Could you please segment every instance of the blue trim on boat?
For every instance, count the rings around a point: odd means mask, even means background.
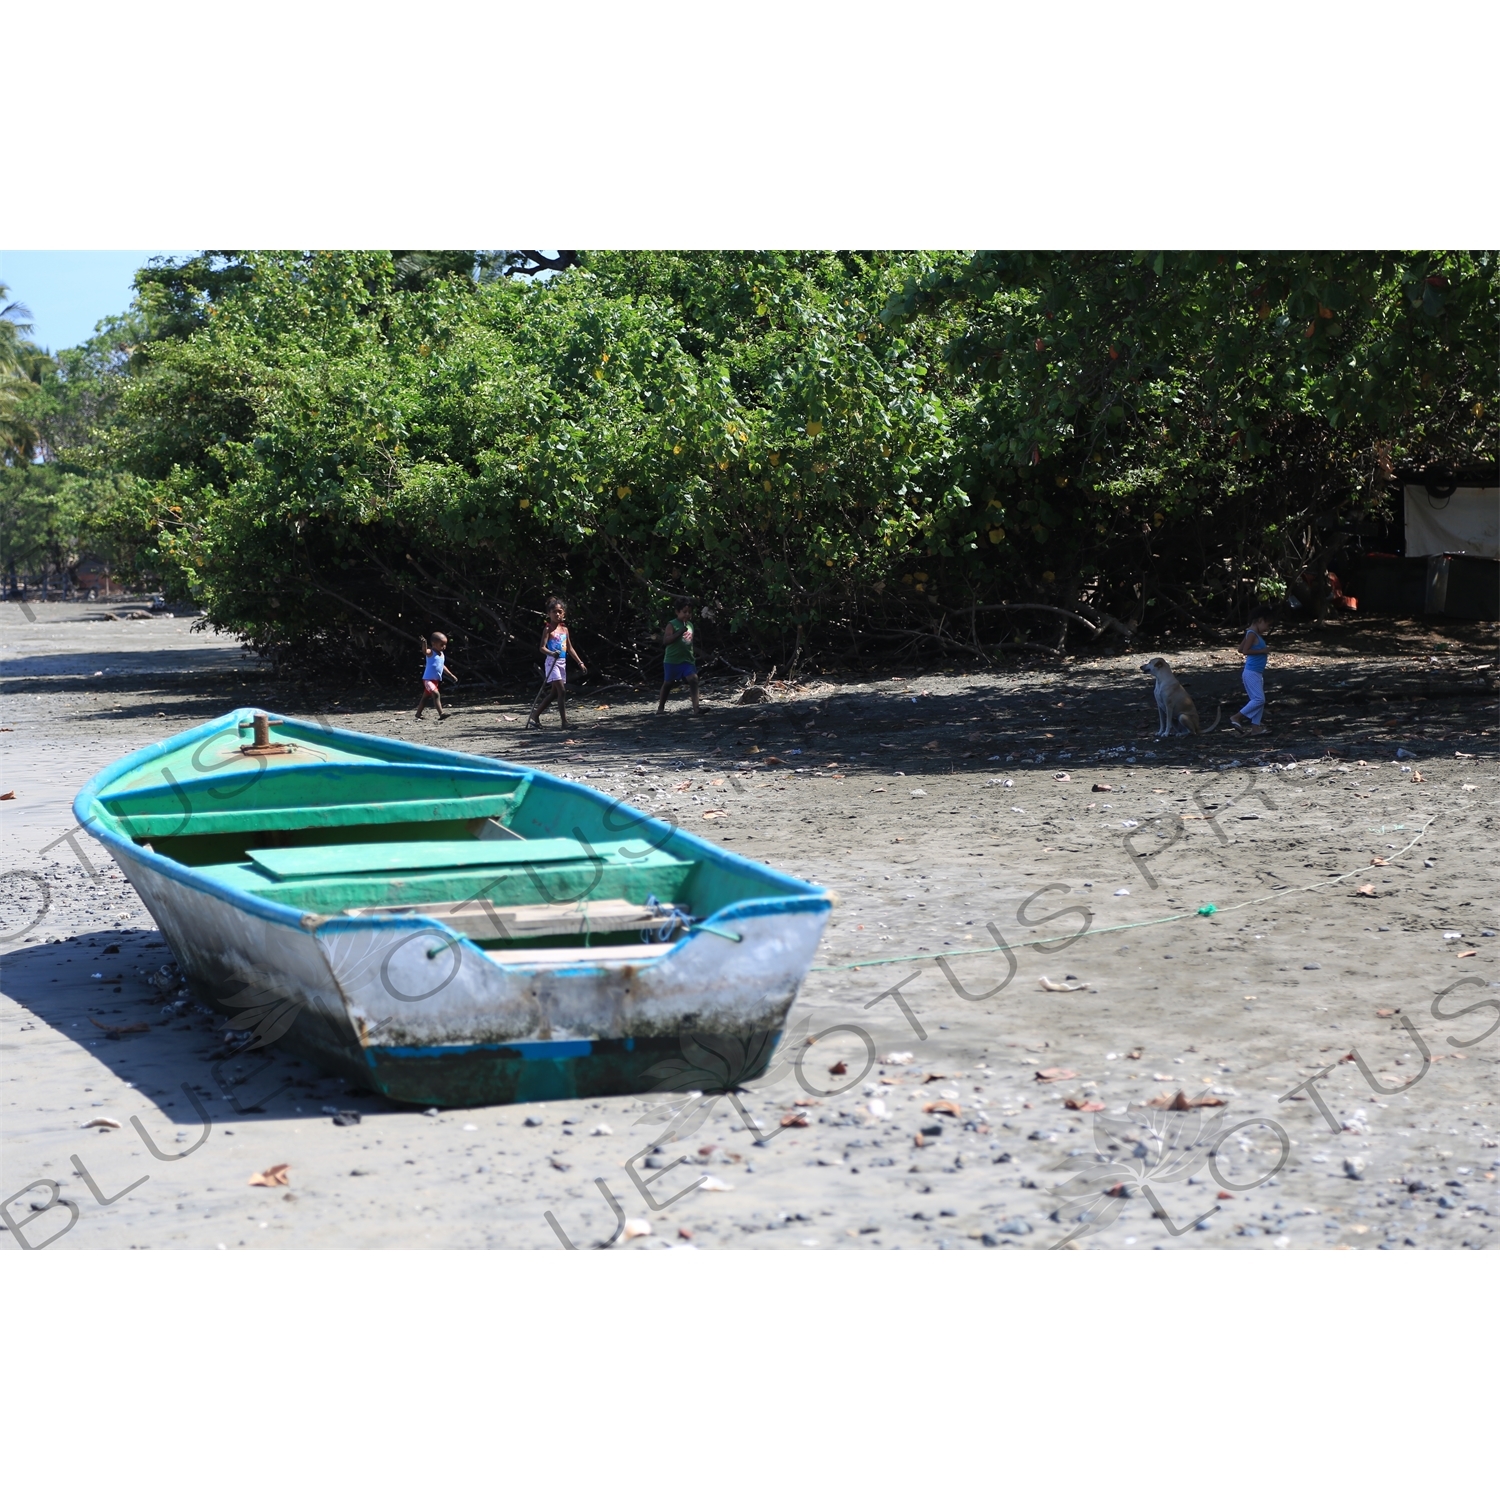
[[[385,1057],[408,1059],[423,1058],[447,1058],[466,1053],[508,1053],[527,1060],[550,1060],[592,1055],[596,1048],[596,1042],[589,1039],[576,1040],[457,1044],[449,1046],[374,1046],[366,1049],[367,1055],[374,1059]],[[619,1050],[633,1050],[633,1046]]]

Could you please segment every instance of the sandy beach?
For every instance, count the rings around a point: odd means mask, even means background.
[[[655,686],[582,685],[568,731],[525,732],[523,697],[460,687],[447,722],[412,720],[413,691],[284,686],[227,638],[194,631],[192,618],[109,619],[100,604],[0,605],[5,872],[3,879],[3,1244],[66,1248],[517,1247],[904,1249],[1492,1248],[1500,1238],[1500,942],[1495,901],[1497,775],[1493,627],[1339,622],[1280,632],[1272,644],[1269,735],[1158,739],[1144,657],[1166,654],[1205,712],[1237,706],[1238,659],[1228,647],[1151,648],[989,672],[953,665],[810,679],[741,707],[737,680],[705,677],[706,717],[655,712]],[[226,1054],[222,1020],[177,992],[170,953],[108,855],[75,826],[69,806],[85,779],[123,754],[235,707],[250,706],[537,765],[590,783],[758,860],[832,887],[841,897],[771,1073],[736,1099],[612,1098],[428,1113],[360,1095],[278,1049]],[[798,1074],[790,1041],[816,1037]],[[248,1179],[285,1164],[268,1187]]]

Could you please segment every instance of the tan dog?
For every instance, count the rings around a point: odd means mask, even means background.
[[[1159,715],[1158,737],[1166,737],[1179,733],[1202,734],[1198,712],[1189,694],[1173,673],[1164,658],[1155,657],[1142,664],[1140,670],[1155,677],[1154,693]],[[1217,727],[1223,709],[1221,704],[1209,729]]]

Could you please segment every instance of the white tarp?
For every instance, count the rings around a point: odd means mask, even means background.
[[[1431,496],[1424,485],[1408,484],[1405,488],[1405,550],[1407,556],[1430,556],[1447,553],[1461,553],[1493,559],[1500,558],[1500,488],[1457,488],[1448,498]]]

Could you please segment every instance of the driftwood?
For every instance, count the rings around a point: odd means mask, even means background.
[[[1035,603],[1007,603],[972,606],[971,613],[987,612],[1031,612],[1048,614],[1078,623],[1090,631],[1090,639],[1096,639],[1107,630],[1111,630],[1128,639],[1132,638],[1135,632],[1131,626],[1106,613],[1102,613],[1099,621],[1095,622],[1076,612],[1053,606]]]

